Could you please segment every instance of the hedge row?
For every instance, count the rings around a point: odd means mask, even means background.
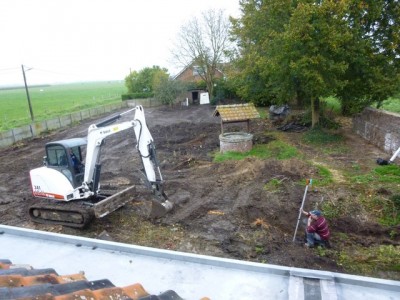
[[[155,97],[153,93],[145,92],[140,92],[142,93],[136,92],[138,93],[123,94],[122,93],[121,98],[124,102],[124,100],[139,99],[143,99]]]

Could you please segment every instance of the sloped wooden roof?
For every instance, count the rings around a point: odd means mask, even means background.
[[[220,116],[223,123],[224,122],[235,122],[246,121],[251,119],[260,118],[260,116],[253,103],[247,103],[245,104],[223,105],[218,105],[215,110],[213,114],[215,116]]]

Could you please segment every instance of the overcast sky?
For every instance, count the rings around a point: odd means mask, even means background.
[[[171,76],[178,71],[171,62],[171,51],[178,32],[182,26],[194,16],[209,9],[224,9],[227,15],[239,16],[239,0],[67,0],[0,0],[0,86],[9,85],[23,85],[22,64],[31,70],[26,72],[28,84],[106,80],[123,80],[130,70],[137,70],[155,65],[169,69]]]

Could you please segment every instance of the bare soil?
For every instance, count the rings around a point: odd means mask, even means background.
[[[173,210],[166,216],[155,221],[148,221],[142,213],[150,201],[144,201],[150,197],[142,186],[139,169],[140,161],[135,149],[135,138],[132,130],[108,139],[102,153],[104,180],[114,184],[138,184],[137,193],[127,205],[102,219],[96,219],[88,228],[81,230],[66,227],[37,224],[30,221],[27,211],[32,201],[29,178],[29,170],[41,166],[45,143],[60,139],[85,136],[88,126],[99,120],[89,120],[75,126],[5,148],[0,150],[1,159],[0,170],[0,220],[2,224],[97,238],[110,238],[116,241],[188,252],[295,267],[341,272],[346,272],[336,256],[344,246],[370,246],[384,244],[399,245],[400,229],[383,227],[355,212],[339,219],[329,219],[332,234],[332,255],[323,255],[317,250],[303,247],[304,224],[302,219],[297,234],[296,243],[292,241],[305,188],[304,179],[320,177],[316,164],[322,164],[331,170],[337,184],[328,190],[312,188],[307,192],[306,209],[312,209],[323,201],[336,203],[358,192],[342,182],[341,170],[355,164],[368,170],[378,157],[387,157],[380,150],[351,133],[349,126],[345,126],[341,133],[345,136],[346,152],[335,156],[318,151],[301,141],[302,133],[290,132],[282,133],[285,138],[303,153],[303,157],[286,160],[248,158],[241,161],[213,162],[211,153],[219,150],[220,118],[213,116],[214,108],[208,105],[184,107],[162,107],[145,109],[146,120],[154,139],[168,197],[175,204]],[[254,134],[254,143],[268,143],[273,137],[269,134],[277,130],[267,119],[251,120],[250,132]],[[279,187],[271,190],[264,187],[273,179],[279,180]],[[338,238],[339,232],[347,235],[346,245]],[[399,275],[377,273],[376,276],[394,278]],[[390,238],[390,233],[396,230],[397,238]],[[240,129],[240,125],[233,125],[230,130]]]

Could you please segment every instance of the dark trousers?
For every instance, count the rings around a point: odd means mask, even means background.
[[[308,245],[308,246],[313,247],[316,245],[324,246],[328,246],[329,242],[321,239],[320,235],[316,233],[308,233],[306,230],[305,235],[305,239]]]

